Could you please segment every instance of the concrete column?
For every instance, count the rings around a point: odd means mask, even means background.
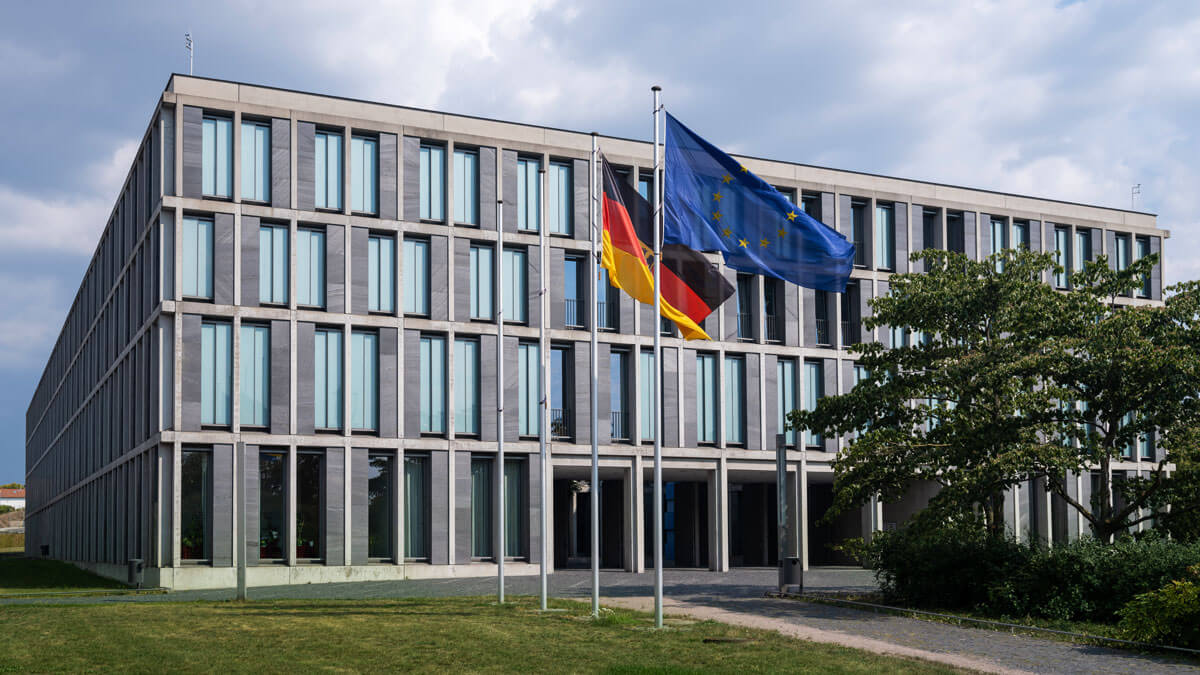
[[[808,494],[808,471],[806,453],[802,452],[798,472],[798,491],[797,500],[799,505],[796,510],[799,527],[799,535],[795,554],[801,558],[802,570],[809,570]]]
[[[640,456],[635,455],[631,459],[631,466],[624,471],[624,486],[625,548],[625,559],[623,563],[627,571],[638,573],[645,571],[644,542],[644,526],[642,514],[644,510],[642,485],[643,477],[643,462]]]
[[[296,566],[296,518],[297,514],[296,493],[296,466],[297,454],[295,446],[290,446],[287,452],[287,466],[285,479],[287,483],[287,529],[285,557],[289,566]]]
[[[728,519],[728,471],[726,458],[718,459],[717,466],[709,472],[708,483],[708,505],[709,565],[711,570],[725,572],[729,570]]]

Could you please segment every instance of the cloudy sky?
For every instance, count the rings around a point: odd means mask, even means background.
[[[372,3],[252,0],[227,4],[215,1],[200,3],[23,3],[5,6],[0,31],[0,259],[0,482],[23,481],[24,412],[155,103],[171,72],[187,70],[182,34],[190,29],[197,41],[195,74],[637,138],[649,138],[650,85],[661,84],[667,106],[699,132],[731,152],[1126,208],[1132,184],[1141,183],[1140,209],[1156,213],[1169,231],[1167,282],[1200,278],[1200,189],[1200,6],[1192,2],[1044,2],[1030,1],[734,3],[550,0],[486,0]]]

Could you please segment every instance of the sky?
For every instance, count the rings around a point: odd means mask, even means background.
[[[0,247],[0,484],[24,480],[24,414],[157,99],[172,72],[187,72],[184,32],[195,37],[195,75],[205,76],[649,140],[652,84],[662,85],[664,105],[689,126],[728,152],[1130,209],[1132,185],[1142,185],[1137,209],[1153,212],[1172,236],[1166,246],[1166,283],[1200,278],[1200,86],[1200,3],[984,1],[680,2],[549,0],[438,0],[434,2],[333,2],[248,0],[241,2],[7,3],[0,16]]]

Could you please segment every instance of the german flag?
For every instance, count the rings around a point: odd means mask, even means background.
[[[626,181],[620,180],[607,160],[601,155],[603,178],[603,247],[601,265],[608,270],[610,282],[641,303],[654,305],[653,272],[646,259],[653,256],[653,218],[651,205]],[[662,248],[661,293],[661,315],[676,323],[685,339],[711,339],[699,324],[718,306],[734,294],[734,289],[703,254],[681,245],[667,245]]]

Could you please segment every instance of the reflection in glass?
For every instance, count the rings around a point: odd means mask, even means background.
[[[286,537],[285,465],[287,456],[283,453],[265,452],[260,454],[259,468],[260,486],[260,519],[259,526],[260,548],[259,554],[260,560],[278,560],[284,558],[283,548]]]
[[[374,559],[388,559],[392,557],[393,534],[392,500],[393,486],[393,458],[389,455],[373,455],[369,457],[368,478],[368,557]]]
[[[323,473],[324,455],[319,453],[306,452],[297,454],[296,469],[296,559],[315,560],[322,558],[323,552],[324,511],[323,506]]]
[[[404,516],[405,520],[405,557],[413,559],[429,558],[428,532],[429,527],[428,508],[429,501],[428,492],[428,474],[429,458],[425,456],[405,456],[405,488],[404,492],[405,506]]]
[[[207,560],[211,558],[211,491],[212,487],[211,464],[211,453],[204,451],[193,451],[185,450],[182,455],[181,478],[181,558],[185,560]]]

